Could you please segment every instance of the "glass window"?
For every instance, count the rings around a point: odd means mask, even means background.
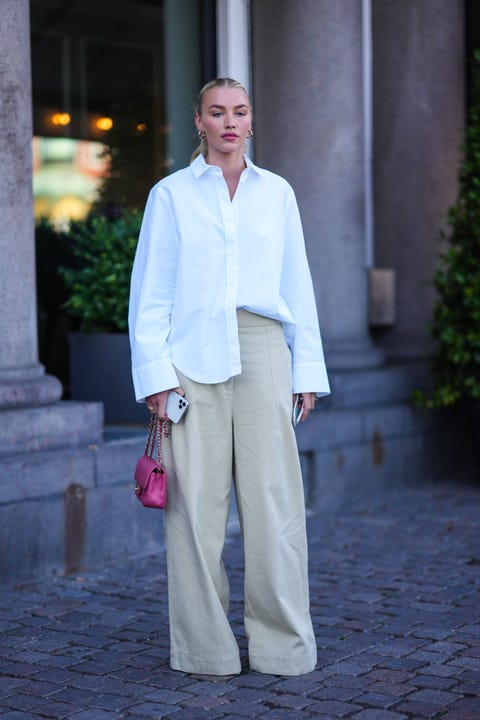
[[[81,218],[92,208],[100,211],[112,205],[143,208],[149,188],[164,175],[186,165],[198,141],[193,121],[193,111],[198,87],[216,74],[215,0],[31,0],[33,112],[34,126],[34,188],[36,217],[47,216],[62,224],[72,217]]]

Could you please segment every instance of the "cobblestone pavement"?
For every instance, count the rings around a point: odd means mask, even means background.
[[[232,623],[240,642],[245,668],[240,676],[226,681],[200,679],[169,670],[165,570],[163,558],[147,558],[134,565],[118,566],[76,577],[60,578],[0,592],[2,633],[0,637],[0,717],[6,720],[30,720],[38,718],[66,718],[78,720],[142,719],[202,720],[256,718],[263,720],[330,720],[341,718],[360,720],[480,720],[480,489],[453,485],[397,490],[374,500],[345,507],[333,514],[310,517],[312,608],[319,649],[318,669],[309,675],[289,678],[258,674],[248,671],[242,621],[242,565],[240,537],[230,536],[225,551],[232,584]]]

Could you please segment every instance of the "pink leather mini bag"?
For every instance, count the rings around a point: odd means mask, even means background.
[[[161,461],[161,445],[162,437],[168,437],[170,433],[171,421],[159,419],[157,414],[152,414],[144,453],[137,462],[134,475],[135,483],[134,492],[141,503],[146,507],[164,509],[167,501],[167,473]],[[157,458],[153,458],[155,445],[157,443]]]

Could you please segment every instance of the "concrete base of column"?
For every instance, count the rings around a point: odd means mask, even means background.
[[[331,341],[324,339],[324,347],[327,367],[329,371],[342,370],[350,370],[380,367],[384,361],[384,355],[383,351],[377,348],[371,343],[364,339],[358,340],[347,340]]]
[[[334,370],[329,372],[332,394],[324,400],[319,401],[319,405],[323,407],[325,402],[330,406],[338,409],[359,408],[373,405],[378,406],[409,402],[414,390],[427,388],[431,382],[428,363],[420,361],[383,365],[378,368],[366,368],[362,370]]]
[[[62,447],[67,448],[101,442],[103,427],[103,407],[101,403],[58,402],[52,405],[0,410],[0,465],[3,457],[18,454],[27,455],[32,459],[37,451],[46,451]]]
[[[460,411],[424,412],[415,410],[408,402],[348,408],[323,407],[321,400],[318,408],[305,425],[298,425],[297,437],[301,455],[307,506],[312,511],[336,511],[347,503],[357,503],[360,510],[368,509],[368,497],[382,494],[385,490],[408,485],[448,482],[478,484],[480,480],[480,455],[478,451],[480,432],[480,420]]]
[[[100,568],[108,562],[121,562],[126,557],[160,552],[163,547],[163,513],[143,507],[135,497],[133,475],[136,462],[144,450],[145,431],[123,428],[117,432],[107,431],[103,436],[103,428],[93,427],[89,435],[85,430],[83,440],[69,446],[63,439],[60,447],[46,451],[18,453],[0,457],[0,475],[2,479],[2,491],[0,502],[0,583],[9,584]],[[85,425],[101,422],[101,407],[96,404],[70,403],[63,419],[72,427],[72,415],[84,416]],[[32,420],[25,417],[27,438]]]
[[[55,403],[62,397],[62,386],[58,379],[50,375],[45,375],[43,366],[39,363],[25,367],[4,369],[0,370],[0,409],[45,405]]]

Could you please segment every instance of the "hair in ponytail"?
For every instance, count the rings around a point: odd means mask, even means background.
[[[208,82],[200,90],[195,108],[195,113],[201,116],[204,97],[207,91],[219,87],[228,87],[242,90],[248,97],[248,93],[241,83],[231,78],[226,77],[224,78],[217,78]],[[205,137],[200,137],[200,143],[193,153],[190,162],[192,162],[200,154],[207,158],[208,150],[208,145]]]

